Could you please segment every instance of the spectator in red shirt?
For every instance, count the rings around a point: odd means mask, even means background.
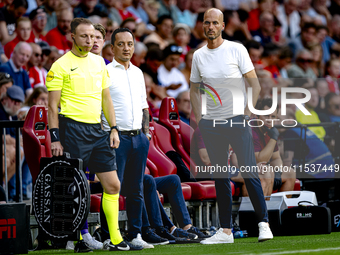
[[[122,0],[122,6],[121,4],[122,8],[120,9],[119,10],[119,14],[120,14],[123,21],[128,18],[135,18],[133,19],[137,20],[137,18],[139,23],[141,20],[140,18],[139,20],[136,16],[126,9],[128,7],[132,5],[132,1],[130,0]]]
[[[333,59],[329,61],[326,64],[325,68],[326,80],[328,84],[329,91],[337,94],[338,95],[340,94],[340,90],[339,86],[338,79],[340,75],[340,60],[338,59]]]
[[[265,11],[270,12],[272,12],[273,8],[273,0],[258,0],[258,8],[254,9],[249,12],[248,25],[249,31],[255,31],[259,29],[260,27],[259,18],[260,20],[260,14]]]
[[[57,27],[48,32],[46,36],[47,41],[50,46],[54,46],[59,50],[59,54],[63,54],[71,50],[72,46],[72,42],[67,39],[67,34],[69,34],[71,21],[73,20],[73,14],[71,11],[67,10],[62,10],[57,16],[58,23]]]
[[[27,65],[27,69],[29,74],[29,77],[32,88],[35,88],[39,86],[45,86],[45,81],[47,74],[46,70],[44,68],[40,67],[39,66],[42,60],[42,50],[40,46],[38,44],[34,43],[30,43],[30,44],[32,48],[32,54],[29,61]]]
[[[30,40],[32,40],[32,42],[37,43],[41,41],[46,41],[46,39],[44,35],[43,34],[44,31],[47,23],[47,15],[45,10],[44,7],[38,7],[38,8],[34,10],[30,13],[29,17],[32,23],[32,30]]]
[[[15,32],[16,26],[16,21],[23,15],[24,15],[28,7],[28,4],[26,0],[14,0],[11,4],[0,9],[0,42],[4,45],[15,38],[16,36]]]
[[[269,43],[264,46],[264,52],[262,56],[262,61],[265,67],[264,69],[269,71],[272,75],[276,82],[277,80],[277,79],[281,77],[280,72],[277,66],[278,61],[278,57],[280,48],[273,43]]]
[[[15,47],[20,41],[31,42],[30,39],[30,37],[32,29],[31,22],[28,18],[24,17],[22,17],[18,19],[16,27],[16,31],[17,35],[16,38],[6,44],[4,47],[5,54],[8,59],[10,58],[13,51]]]

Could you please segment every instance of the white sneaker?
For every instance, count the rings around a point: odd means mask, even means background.
[[[258,241],[261,242],[266,241],[272,239],[273,239],[273,235],[271,231],[268,223],[266,222],[261,222],[258,224],[259,230],[259,234]]]
[[[130,243],[137,246],[142,246],[144,248],[154,248],[154,246],[150,244],[149,244],[143,240],[140,233],[138,233],[136,238],[133,239]]]
[[[75,245],[74,247],[74,241],[68,241],[66,246],[66,250],[74,250]]]
[[[221,228],[211,237],[201,241],[200,243],[203,244],[211,244],[228,243],[234,243],[234,238],[232,233],[229,235],[223,232],[223,228]]]
[[[88,246],[90,249],[95,250],[99,250],[103,249],[103,243],[100,242],[96,240],[88,233],[83,235],[82,236],[84,241]]]

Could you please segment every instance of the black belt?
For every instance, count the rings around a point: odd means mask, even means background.
[[[131,130],[127,131],[120,131],[118,132],[122,135],[135,136],[140,134],[142,132],[139,130]]]

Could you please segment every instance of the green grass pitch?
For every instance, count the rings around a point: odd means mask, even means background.
[[[114,252],[114,254],[161,254],[195,255],[204,254],[234,254],[238,255],[245,254],[249,255],[252,254],[277,255],[286,254],[310,254],[315,255],[320,254],[324,255],[333,254],[340,254],[340,232],[334,232],[328,235],[289,236],[281,237],[276,237],[272,240],[261,243],[257,242],[257,238],[248,238],[236,239],[234,244],[202,245],[197,243],[193,244],[183,244],[171,245],[157,246],[153,249],[145,249],[141,251],[134,251]],[[30,252],[29,255],[40,254],[55,254],[74,253],[73,251],[59,250],[43,250]],[[94,251],[92,254],[96,253],[101,255],[112,254],[112,252],[104,251]]]

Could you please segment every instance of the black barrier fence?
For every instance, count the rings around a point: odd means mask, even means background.
[[[9,179],[4,181],[4,177],[3,175],[4,173],[6,178],[7,178],[7,174],[6,153],[6,138],[2,136],[7,134],[6,132],[6,128],[14,128],[15,130],[16,142],[15,140],[16,156],[16,161],[15,159],[16,167],[16,196],[15,201],[18,202],[22,202],[23,200],[22,187],[22,171],[21,167],[22,163],[21,161],[20,144],[21,135],[20,128],[22,128],[24,124],[24,121],[0,121],[0,133],[1,137],[3,137],[3,145],[5,146],[0,146],[0,151],[1,155],[5,155],[4,156],[4,162],[2,156],[0,158],[0,164],[1,168],[0,175],[1,185],[5,184],[6,196],[7,203],[8,201],[8,183]]]

